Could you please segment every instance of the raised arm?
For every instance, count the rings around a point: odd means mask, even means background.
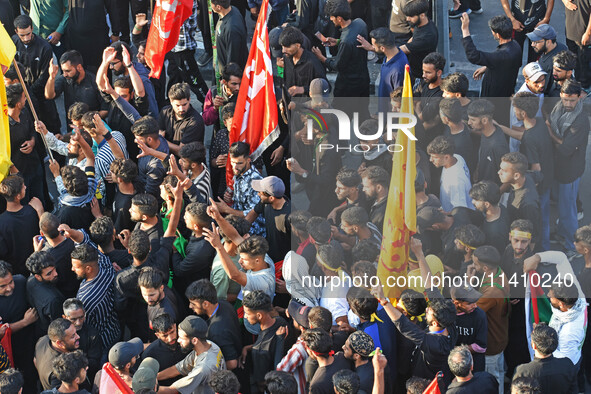
[[[55,81],[58,74],[59,68],[58,64],[55,64],[52,59],[49,65],[49,76],[47,81],[45,85],[45,98],[51,100],[49,99],[54,99],[56,95],[55,90]]]
[[[117,158],[125,159],[124,153],[121,148],[117,142],[112,136],[105,126],[103,121],[101,117],[97,114],[95,114],[93,120],[95,126],[98,133],[102,135],[106,139],[113,154]]]
[[[245,286],[247,282],[247,278],[246,273],[240,271],[232,261],[230,257],[224,248],[221,242],[218,228],[214,225],[213,230],[210,230],[205,228],[202,230],[205,238],[212,246],[220,256],[223,268],[226,273],[230,279],[238,283],[242,286]]]
[[[135,69],[129,53],[126,47],[122,45],[122,57],[124,65],[128,70],[135,94],[140,97],[145,97],[145,90],[144,85],[139,75]]]

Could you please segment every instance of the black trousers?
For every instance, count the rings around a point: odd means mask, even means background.
[[[168,91],[174,83],[184,82],[188,83],[191,89],[198,99],[203,103],[208,89],[209,89],[200,71],[195,59],[195,50],[186,50],[179,52],[169,52],[166,56],[169,62],[167,72],[169,79],[166,91]]]
[[[580,82],[583,88],[588,89],[591,85],[591,46],[584,47],[580,46],[575,42],[568,39],[566,39],[566,43],[569,50],[577,55],[577,61],[575,71],[575,79]]]

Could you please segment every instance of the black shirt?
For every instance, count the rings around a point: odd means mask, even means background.
[[[160,216],[157,216],[158,222],[153,226],[147,229],[142,229],[141,226],[140,222],[136,223],[134,231],[135,230],[141,229],[147,234],[150,240],[151,249],[149,253],[153,253],[157,252],[160,247],[160,241],[164,234],[164,230],[162,221]]]
[[[378,229],[382,230],[384,221],[386,208],[387,204],[387,198],[383,198],[380,202],[376,202],[371,206],[369,214],[370,220]]]
[[[84,229],[88,232],[90,226],[95,219],[91,211],[90,204],[85,204],[82,206],[76,206],[62,205],[56,214],[61,223],[69,225],[72,229]]]
[[[320,78],[326,79],[326,73],[325,69],[317,57],[305,48],[300,58],[295,65],[291,56],[284,56],[284,76],[285,80],[284,84],[286,88],[289,88],[295,86],[303,87],[304,93],[300,95],[296,95],[293,97],[304,97],[308,96],[310,83],[313,79]]]
[[[0,215],[0,259],[4,260],[11,263],[13,270],[13,274],[28,274],[25,264],[27,258],[34,252],[32,240],[34,236],[39,234],[39,218],[37,212],[29,205],[24,205],[19,211],[15,212],[6,211]]]
[[[81,329],[76,332],[80,336],[79,343],[79,349],[83,351],[88,360],[89,371],[88,372],[88,376],[93,376],[102,366],[101,361],[103,354],[103,345],[98,330],[86,323],[84,323]]]
[[[121,193],[118,189],[114,197],[113,206],[113,213],[114,225],[117,233],[119,233],[125,229],[133,230],[135,225],[130,217],[129,209],[130,209],[132,204],[131,202],[134,196],[134,195],[127,194]]]
[[[215,249],[207,242],[203,236],[198,238],[194,236],[191,236],[185,248],[186,254],[185,259],[178,253],[173,254],[174,287],[179,293],[184,294],[188,285],[197,280],[210,278],[211,267],[216,253]]]
[[[200,113],[194,109],[192,105],[189,105],[189,109],[182,119],[177,119],[172,106],[166,106],[161,110],[159,118],[159,129],[164,131],[166,140],[178,145],[182,143],[186,144],[197,141],[203,143],[204,139],[205,127],[203,119]]]
[[[476,306],[476,309],[470,313],[458,313],[456,320],[456,326],[458,334],[456,345],[470,345],[475,344],[484,349],[487,347],[487,334],[488,326],[486,313],[480,308]],[[485,353],[477,353],[472,353],[474,370],[476,372],[485,370]]]
[[[529,377],[537,379],[540,384],[542,393],[563,394],[578,393],[577,370],[569,358],[556,358],[551,355],[543,359],[536,358],[532,361],[526,364],[519,365],[515,370],[514,379],[520,377]]]
[[[327,366],[318,368],[310,382],[310,394],[334,394],[334,386],[332,380],[332,376],[337,372],[344,369],[352,370],[351,362],[345,358],[342,352],[339,352],[334,355],[334,359],[333,363]]]
[[[164,292],[165,296],[160,302],[153,306],[149,305],[147,307],[147,311],[148,319],[150,323],[150,328],[152,328],[152,321],[157,317],[163,314],[167,314],[171,317],[174,322],[180,323],[180,316],[178,310],[177,304],[177,300],[176,296],[172,290],[165,285],[164,288]]]
[[[207,339],[217,344],[220,348],[226,362],[238,359],[242,350],[240,326],[236,312],[231,304],[224,300],[219,300],[217,309],[213,315],[207,321],[208,324]]]
[[[269,244],[268,254],[274,262],[278,262],[282,260],[286,254],[290,249],[291,243],[291,235],[290,226],[286,220],[291,211],[291,205],[288,199],[284,198],[285,202],[281,208],[277,210],[273,208],[271,204],[265,204],[261,201],[255,205],[254,210],[258,215],[262,215],[265,219],[266,238]]]
[[[500,204],[500,210],[501,210],[499,218],[490,222],[485,219],[480,227],[486,238],[486,244],[493,246],[498,250],[501,256],[504,252],[506,247],[509,242],[509,234],[511,222],[506,207]]]
[[[552,87],[555,82],[552,77],[553,73],[553,57],[560,52],[568,49],[566,45],[560,42],[556,42],[556,47],[549,52],[541,55],[538,61],[543,71],[547,73],[545,80],[546,80],[545,88],[544,92],[546,96],[550,91]]]
[[[67,238],[66,239],[54,247],[51,247],[47,241],[44,248],[55,260],[55,267],[58,275],[56,286],[61,293],[67,298],[76,297],[80,282],[72,270],[71,259],[71,252],[76,248],[74,243],[71,239]]]
[[[61,353],[54,349],[51,344],[50,338],[46,335],[37,341],[35,348],[35,353],[36,365],[41,383],[44,390],[49,390],[55,387],[59,387],[61,385],[61,381],[54,375],[52,370],[53,360],[58,357]]]
[[[261,331],[252,347],[253,375],[253,379],[256,383],[265,381],[264,377],[267,372],[275,369],[278,363],[282,360],[284,353],[284,337],[276,334],[277,329],[288,324],[282,317],[276,317],[273,326]]]
[[[535,240],[540,233],[541,223],[541,216],[539,198],[534,181],[530,174],[526,174],[526,180],[524,184],[521,188],[516,190],[512,187],[509,193],[507,204],[507,208],[510,222],[519,219],[527,219],[531,221],[534,226],[533,238]]]
[[[66,299],[60,292],[55,285],[45,282],[40,282],[32,274],[27,280],[27,295],[29,303],[34,306],[38,314],[39,318],[36,323],[39,336],[40,336],[47,332],[48,327],[51,322],[56,319],[62,317],[63,309],[63,303]]]
[[[570,127],[566,130],[561,144],[555,144],[555,178],[559,183],[564,184],[572,183],[583,174],[586,163],[586,151],[590,126],[587,112],[584,109],[575,119]]]
[[[232,62],[237,63],[243,69],[246,64],[248,57],[248,52],[246,40],[247,38],[247,32],[244,18],[240,12],[236,8],[232,6],[231,11],[219,20],[216,27],[216,39],[218,62],[218,66],[221,71],[228,63]]]
[[[64,95],[64,104],[65,108],[70,108],[71,105],[76,102],[83,102],[89,105],[89,111],[95,111],[108,110],[108,104],[103,100],[99,90],[95,81],[96,77],[93,73],[86,71],[85,76],[80,83],[73,81],[70,85],[62,74],[55,79],[55,91],[56,99],[63,91]]]
[[[476,216],[476,212],[466,207],[457,207],[452,210],[451,215],[454,219],[453,223],[448,230],[444,231],[441,236],[443,251],[443,264],[456,270],[460,268],[461,262],[463,261],[463,257],[455,247],[455,233],[456,229],[466,224],[474,224],[472,218]]]
[[[448,394],[471,394],[475,393],[484,394],[494,394],[498,393],[498,388],[499,384],[494,376],[487,372],[481,371],[483,372],[476,372],[470,380],[466,382],[461,382],[455,381],[450,384],[447,391]]]
[[[489,180],[500,185],[500,180],[498,175],[499,167],[500,169],[501,158],[504,154],[509,152],[509,146],[506,137],[500,128],[496,127],[494,132],[489,136],[482,135],[478,155],[477,181]]]
[[[39,98],[44,98],[44,91],[45,85],[49,76],[48,71],[49,63],[52,59],[53,54],[51,44],[39,36],[34,34],[30,43],[26,45],[19,39],[17,35],[13,35],[13,41],[15,44],[17,51],[14,58],[21,63],[24,67],[25,72],[23,76],[25,83],[30,90],[30,92]]]
[[[527,158],[530,166],[536,163],[540,164],[543,177],[542,181],[538,185],[538,192],[543,192],[550,188],[554,180],[554,161],[547,158],[554,157],[554,151],[553,142],[548,132],[547,126],[542,118],[536,118],[536,122],[535,126],[525,131],[522,137],[519,151],[524,154]]]
[[[475,150],[470,132],[470,130],[466,125],[461,132],[452,135],[450,128],[446,125],[444,130],[443,135],[450,137],[454,144],[455,148],[455,153],[461,155],[470,170],[470,174],[472,174],[476,166]]]
[[[355,371],[359,377],[360,381],[360,391],[363,390],[366,394],[372,393],[373,386],[374,380],[374,370],[371,359],[367,363],[355,368]],[[385,377],[390,375],[386,374],[385,373]]]
[[[181,361],[186,357],[188,353],[184,353],[181,349],[180,345],[176,343],[172,346],[167,345],[159,339],[151,343],[142,353],[142,359],[149,357],[156,359],[159,363],[159,371],[161,371],[172,366]],[[159,381],[160,386],[169,386],[179,378],[177,377]]]
[[[103,253],[110,259],[111,263],[115,263],[122,268],[126,268],[131,265],[133,261],[133,257],[129,254],[127,250],[121,249],[114,249],[107,253]]]
[[[9,116],[11,155],[11,160],[18,170],[25,176],[29,176],[34,174],[36,170],[40,169],[41,163],[38,154],[34,148],[30,153],[26,154],[20,151],[21,145],[25,142],[35,137],[35,130],[32,116],[29,112],[29,110],[25,108],[20,114],[18,122]]]
[[[405,44],[410,52],[407,56],[411,70],[411,74],[412,78],[422,78],[422,67],[423,59],[430,53],[435,51],[437,47],[438,37],[438,33],[437,28],[433,22],[429,21],[426,25],[415,27],[412,37],[412,41]]]

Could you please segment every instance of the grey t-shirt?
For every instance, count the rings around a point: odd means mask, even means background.
[[[219,370],[226,370],[226,365],[223,355],[219,347],[214,343],[208,340],[207,342],[211,345],[210,349],[203,353],[196,355],[195,351],[191,351],[187,357],[175,365],[177,369],[184,377],[173,383],[171,387],[176,389],[182,394],[214,394],[214,392],[209,386],[207,382],[210,376],[215,372]]]

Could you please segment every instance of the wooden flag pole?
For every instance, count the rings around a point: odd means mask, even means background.
[[[29,104],[31,110],[34,117],[35,123],[39,120],[34,107],[27,88],[23,78],[21,74],[20,69],[17,63],[16,59],[13,59],[13,64],[18,75],[21,85],[22,86],[27,100]],[[46,140],[44,134],[39,133],[41,136],[46,149],[52,161],[54,160],[51,150],[49,148]]]

